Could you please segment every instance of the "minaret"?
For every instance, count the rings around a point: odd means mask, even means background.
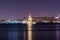
[[[28,30],[28,40],[32,40],[32,17],[30,13],[29,16],[27,20]]]

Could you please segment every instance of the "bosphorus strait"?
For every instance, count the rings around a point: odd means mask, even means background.
[[[60,40],[59,36],[60,38],[59,34],[60,36],[60,30],[59,32],[60,28],[59,30],[60,26],[60,23],[39,23],[32,25],[32,30],[29,31],[32,31],[32,40]],[[28,35],[27,24],[23,24],[19,23],[15,24],[8,24],[2,23],[4,24],[0,24],[0,40],[28,40]]]

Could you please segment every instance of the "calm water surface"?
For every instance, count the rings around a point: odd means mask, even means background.
[[[32,31],[31,29],[32,33],[32,40],[60,40],[60,24],[58,23],[38,23],[33,25],[32,26]],[[27,33],[28,35],[27,25],[25,24],[0,24],[0,40],[27,40],[28,36]]]

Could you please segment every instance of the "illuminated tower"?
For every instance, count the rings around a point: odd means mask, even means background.
[[[28,40],[32,40],[32,17],[30,13],[29,16],[27,20],[28,30]]]
[[[30,13],[27,20],[27,23],[30,25],[34,24],[32,22],[32,17]]]

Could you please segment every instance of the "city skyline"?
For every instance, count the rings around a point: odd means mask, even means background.
[[[55,0],[28,0],[30,1],[26,0],[0,0],[0,18],[9,18],[13,16],[15,17],[13,18],[24,17],[28,17],[30,11],[32,14],[32,16],[38,16],[36,17],[45,16],[58,16],[56,15],[60,14],[60,1],[58,0],[53,1]]]

